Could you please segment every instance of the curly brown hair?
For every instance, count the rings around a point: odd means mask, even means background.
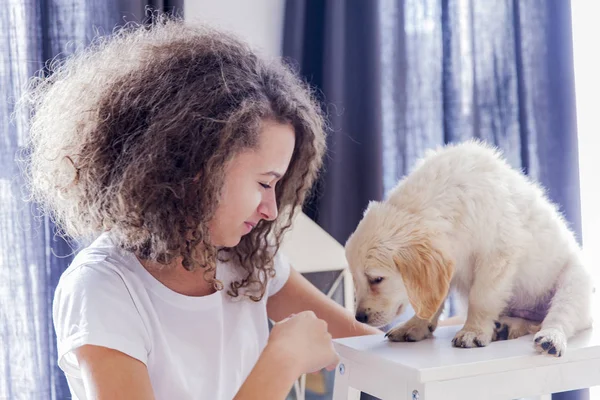
[[[86,48],[51,66],[49,75],[32,80],[26,103],[31,112],[30,142],[24,159],[32,199],[53,217],[63,234],[72,238],[92,238],[105,231],[111,231],[122,247],[135,253],[139,258],[167,265],[175,258],[182,257],[185,269],[205,268],[205,278],[221,290],[223,285],[215,278],[216,261],[221,254],[233,255],[246,274],[244,279],[232,283],[228,294],[238,296],[241,289],[257,302],[263,297],[268,279],[273,276],[273,257],[296,212],[301,206],[320,169],[325,148],[325,125],[321,110],[309,87],[281,60],[266,60],[232,35],[206,27],[191,26],[176,18],[162,16],[149,26],[131,24],[117,30],[110,36],[97,38]],[[275,189],[280,215],[277,221],[262,221],[234,248],[218,249],[211,245],[207,226],[218,204],[226,165],[240,151],[257,146],[260,127],[265,119],[290,124],[295,130],[296,144],[288,171]]]

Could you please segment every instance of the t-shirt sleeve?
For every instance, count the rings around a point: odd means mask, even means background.
[[[269,281],[268,288],[268,296],[271,296],[275,294],[284,286],[288,279],[290,274],[290,264],[286,256],[281,252],[283,251],[278,251],[274,257],[274,262],[275,276]]]
[[[55,293],[53,305],[53,319],[57,337],[58,363],[64,373],[80,377],[80,371],[73,350],[84,345],[93,345],[107,347],[124,353],[146,364],[150,347],[149,334],[137,309],[132,296],[122,276],[109,266],[99,262],[79,266],[62,276]]]

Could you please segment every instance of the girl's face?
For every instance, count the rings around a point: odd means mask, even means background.
[[[227,167],[220,203],[209,225],[212,244],[219,247],[235,247],[240,241],[242,236],[249,233],[261,219],[274,220],[278,214],[278,207],[275,195],[275,185],[286,172],[292,157],[295,144],[295,134],[292,126],[270,121],[264,121],[259,137],[258,147],[243,152],[234,157]]]

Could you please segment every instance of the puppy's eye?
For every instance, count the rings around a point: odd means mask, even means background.
[[[383,277],[377,277],[373,278],[369,278],[369,283],[374,285],[377,284],[381,283],[384,279]]]

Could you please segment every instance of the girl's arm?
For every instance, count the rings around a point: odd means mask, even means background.
[[[319,318],[324,320],[328,323],[329,331],[334,338],[380,334],[381,330],[362,323],[357,322],[353,314],[320,291],[298,272],[292,268],[287,282],[281,290],[269,298],[267,305],[268,316],[276,322],[292,313],[298,313],[305,310],[312,310]],[[457,324],[464,322],[464,317],[453,317],[439,323],[439,326]]]
[[[143,400],[154,400],[154,395],[146,365],[140,361],[119,351],[102,346],[84,345],[74,351],[80,367],[87,398],[97,400],[109,399],[114,400]]]
[[[345,308],[325,295],[293,268],[291,268],[290,275],[285,285],[275,294],[268,299],[267,305],[268,317],[275,321],[278,321],[291,314],[307,310],[311,310],[316,314],[318,318],[325,320],[328,324],[329,331],[333,338],[337,338],[377,334],[382,334],[381,330],[359,322],[355,318],[353,314]]]
[[[294,382],[300,375],[317,371],[325,367],[330,370],[334,368],[338,361],[338,357],[334,349],[331,336],[327,329],[327,323],[319,319],[311,310],[287,317],[273,326],[268,342],[257,363],[233,400],[285,399],[292,387]]]
[[[273,347],[267,346],[261,355],[257,363],[236,395],[233,400],[285,399],[289,393],[294,383],[300,375],[294,365],[294,361],[288,359],[285,353],[276,351]]]

